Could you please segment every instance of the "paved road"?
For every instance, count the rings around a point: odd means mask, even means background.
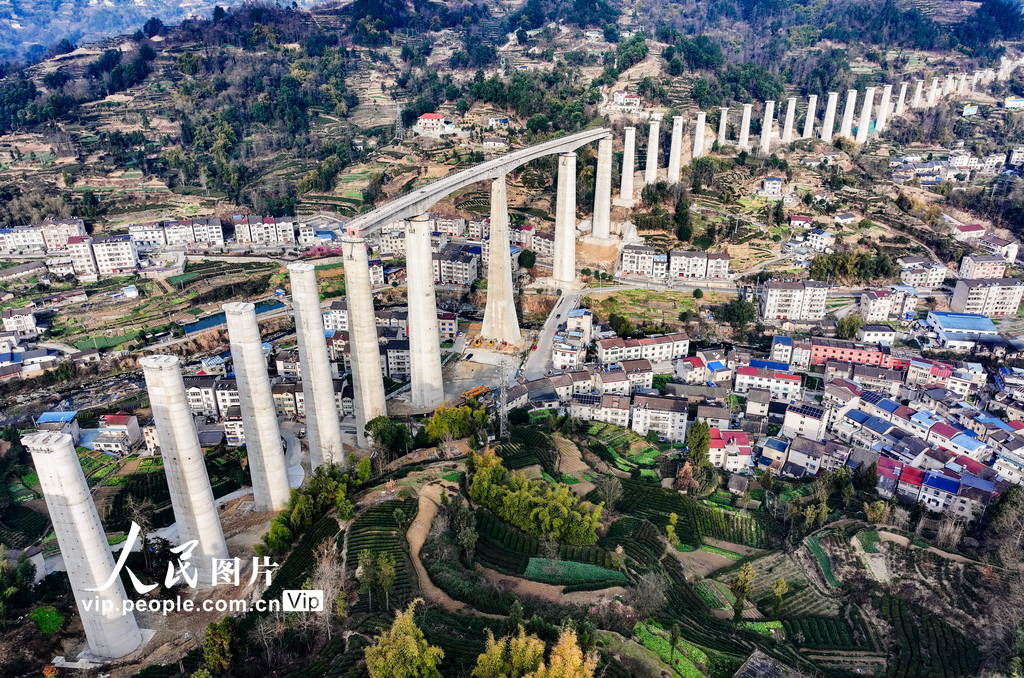
[[[529,356],[524,367],[525,374],[528,379],[536,379],[544,376],[550,364],[550,356],[554,337],[559,326],[568,312],[576,308],[580,300],[586,291],[582,290],[564,294],[559,298],[549,315],[535,343],[537,348]]]

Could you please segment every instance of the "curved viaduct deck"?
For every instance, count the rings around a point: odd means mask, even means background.
[[[407,219],[423,213],[445,196],[461,188],[477,182],[496,178],[523,164],[547,155],[572,151],[589,143],[595,142],[610,135],[610,130],[603,128],[595,128],[531,146],[488,161],[437,180],[396,198],[367,213],[358,216],[346,225],[350,229],[355,229],[363,237],[380,229],[382,225],[401,219]]]

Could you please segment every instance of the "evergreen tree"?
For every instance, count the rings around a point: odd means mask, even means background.
[[[710,445],[710,427],[708,423],[704,422],[695,422],[690,428],[687,434],[686,443],[689,450],[689,455],[688,460],[692,466],[700,467],[708,465],[709,461],[708,453]]]
[[[755,576],[752,564],[748,562],[741,569],[736,578],[733,582],[730,589],[735,599],[733,603],[734,619],[739,620],[742,616],[746,600],[752,591],[752,587]]]
[[[421,629],[414,622],[414,608],[422,599],[416,599],[403,611],[396,612],[395,620],[390,629],[379,636],[374,644],[367,648],[365,653],[367,668],[370,678],[442,678],[438,667],[445,653],[439,648],[429,645]]]

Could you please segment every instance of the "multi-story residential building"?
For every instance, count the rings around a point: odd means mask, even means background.
[[[625,360],[646,359],[652,361],[662,361],[678,359],[686,356],[689,348],[689,337],[684,333],[673,333],[675,334],[653,336],[642,339],[623,339],[616,337],[598,340],[597,345],[599,362],[607,365]]]
[[[325,330],[332,331],[348,331],[348,317],[347,300],[336,300],[322,313]]]
[[[765,284],[761,296],[760,310],[764,322],[774,324],[790,321],[818,321],[825,317],[828,285],[823,282],[808,280],[806,281],[770,281]]]
[[[648,389],[652,388],[654,372],[650,360],[644,359],[637,360],[625,360],[618,365],[627,376],[630,384],[631,391],[640,388]]]
[[[219,378],[214,389],[214,395],[217,405],[217,410],[219,415],[222,419],[235,418],[240,418],[240,395],[237,387],[237,383],[235,379]]]
[[[906,382],[907,386],[930,385],[944,385],[947,379],[952,376],[956,368],[951,364],[923,358],[914,358],[907,369]]]
[[[986,232],[984,227],[979,224],[957,224],[952,229],[952,234],[954,239],[960,242],[965,242],[981,238]]]
[[[668,257],[651,247],[644,245],[627,245],[623,247],[620,262],[620,272],[625,275],[635,275],[648,278],[664,278],[667,273],[668,263]]]
[[[1019,250],[1019,243],[991,234],[986,234],[977,241],[977,246],[991,254],[997,255],[1001,257],[1007,262],[1012,264],[1016,261]]]
[[[783,435],[792,438],[800,436],[818,441],[825,440],[828,421],[825,409],[809,404],[792,404],[786,409],[782,430]]]
[[[381,255],[386,257],[391,256],[404,256],[406,251],[405,242],[405,232],[397,230],[389,230],[387,231],[381,231],[379,235],[379,244],[378,248]]]
[[[632,391],[632,385],[628,375],[623,370],[616,369],[602,371],[597,373],[594,378],[596,390],[602,394],[614,394],[629,395]]]
[[[1004,277],[1006,269],[1006,261],[1002,256],[993,254],[968,254],[963,257],[958,273],[962,279],[999,279]]]
[[[479,278],[479,258],[461,250],[458,246],[450,246],[455,249],[451,251],[447,248],[442,253],[433,253],[434,276],[435,282],[443,284],[470,285]]]
[[[82,219],[70,219],[47,220],[36,225],[18,226],[8,229],[0,229],[0,251],[24,252],[55,251],[64,249],[69,238],[88,235]]]
[[[93,281],[105,277],[127,274],[135,270],[138,264],[138,254],[135,244],[128,235],[98,237],[76,236],[69,238],[67,248],[77,277],[82,280]]]
[[[936,471],[926,471],[922,484],[919,500],[923,502],[926,508],[934,512],[943,513],[949,508],[959,493],[960,481]]]
[[[536,253],[540,257],[549,258],[553,256],[554,252],[554,235],[551,233],[534,231],[530,240],[530,249]]]
[[[478,219],[469,220],[466,225],[466,233],[467,237],[477,239],[488,239],[490,236],[490,218]]]
[[[216,394],[216,387],[217,379],[213,377],[197,377],[187,376],[183,378],[186,391],[186,396],[192,415],[217,416],[218,412]]]
[[[697,416],[696,421],[703,423],[707,423],[710,428],[727,429],[731,423],[731,412],[728,407],[717,405],[700,405],[697,409]]]
[[[949,269],[944,265],[938,262],[932,261],[920,256],[905,256],[898,259],[898,263],[901,267],[900,279],[903,284],[922,289],[933,289],[941,285],[949,273]]]
[[[149,250],[162,247],[167,244],[166,235],[166,230],[163,225],[155,222],[129,224],[128,233],[139,250]]]
[[[651,431],[655,431],[660,437],[672,442],[685,441],[689,403],[687,399],[664,396],[642,396],[638,395],[633,397],[630,413],[631,417],[631,428],[640,435],[645,435]]]
[[[277,219],[272,217],[244,216],[233,217],[232,221],[235,231],[235,240],[240,243],[279,245],[294,245],[296,241],[296,223],[289,219]]]
[[[464,236],[466,231],[466,222],[465,218],[457,216],[435,215],[431,215],[434,223],[433,231],[443,233],[450,237],[458,238]]]
[[[675,279],[728,279],[730,258],[729,253],[710,253],[702,251],[690,251],[674,250],[669,253],[669,262],[668,277]]]
[[[580,368],[585,363],[586,350],[583,346],[574,343],[558,341],[557,338],[552,345],[552,364],[555,370],[574,370]]]
[[[59,250],[65,248],[69,238],[77,236],[83,236],[87,235],[83,220],[74,218],[69,219],[47,220],[38,225],[46,247],[47,251]]]
[[[804,340],[794,341],[790,336],[775,336],[773,340],[770,355],[771,361],[786,363],[793,367],[809,367],[813,348],[811,342]]]
[[[825,251],[827,248],[832,247],[835,241],[835,235],[832,233],[819,228],[815,228],[808,231],[806,241],[808,246],[813,250],[820,252]]]
[[[950,310],[955,313],[977,314],[993,317],[1013,316],[1018,312],[1024,291],[1024,281],[1012,278],[996,278],[998,279],[959,280],[956,285],[950,305]]]
[[[627,395],[607,395],[579,394],[572,396],[571,413],[574,418],[596,421],[612,424],[625,428],[629,427],[631,406],[631,398]]]
[[[420,135],[434,137],[439,137],[443,135],[456,133],[458,128],[452,121],[448,120],[440,113],[431,112],[422,114],[417,120],[414,127],[415,132]]]
[[[130,237],[126,235],[93,237],[92,247],[98,274],[101,277],[121,275],[131,272],[138,267],[139,260],[137,250]]]
[[[712,466],[736,473],[749,470],[753,460],[751,443],[749,435],[745,431],[723,430],[719,428],[711,428],[710,433],[711,438],[708,450],[709,462]]]
[[[918,301],[916,289],[908,286],[894,286],[877,290],[867,291],[861,294],[860,303],[860,315],[866,322],[871,323],[883,322],[890,319],[902,320],[912,318]]]
[[[876,344],[884,346],[890,346],[895,342],[897,334],[890,326],[877,324],[868,324],[861,326],[858,330],[858,341]]]
[[[786,401],[799,398],[801,394],[801,379],[799,375],[767,368],[753,367],[741,367],[736,370],[734,390],[738,393],[745,393],[751,389],[768,389],[776,399]]]
[[[212,246],[223,246],[225,241],[222,224],[219,219],[212,218],[210,219],[199,219],[189,220],[192,231],[192,242]]]
[[[0,315],[4,332],[13,332],[18,339],[30,340],[36,338],[39,332],[36,323],[35,317],[31,309],[27,308],[6,308]]]
[[[571,337],[577,337],[582,344],[588,344],[592,341],[593,327],[593,313],[588,309],[575,309],[568,312],[565,318],[566,332]]]

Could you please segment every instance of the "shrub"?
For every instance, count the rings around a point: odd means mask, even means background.
[[[45,606],[36,609],[30,614],[30,618],[35,622],[40,631],[44,635],[50,635],[59,631],[66,619],[52,606]]]

